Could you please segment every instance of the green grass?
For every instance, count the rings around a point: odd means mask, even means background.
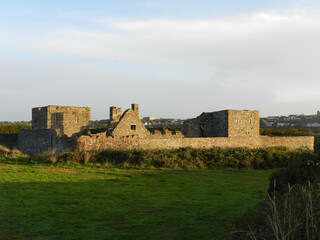
[[[56,165],[11,163],[2,159],[0,163],[0,239],[156,239],[208,239],[230,231],[233,227],[232,221],[239,217],[248,211],[254,209],[257,203],[262,202],[265,198],[265,192],[268,186],[268,177],[276,170],[236,170],[232,169],[216,170],[195,169],[191,170],[155,170],[111,169],[95,167],[81,166]]]

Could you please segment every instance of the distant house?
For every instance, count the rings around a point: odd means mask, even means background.
[[[309,116],[305,116],[305,119],[310,120],[314,119],[316,117],[312,115],[307,115]]]
[[[157,122],[153,122],[153,125],[161,125],[161,122],[159,121],[155,121]]]
[[[266,127],[270,127],[268,128],[273,127],[274,123],[275,122],[268,122],[267,120],[266,125]]]
[[[269,116],[268,115],[267,120],[277,120],[281,118],[278,116]]]
[[[307,127],[320,127],[320,123],[315,122],[313,123],[307,123]]]
[[[154,121],[156,118],[152,116],[148,117],[145,117],[141,120],[150,121]]]
[[[286,120],[301,120],[301,118],[300,118],[296,115],[290,115],[284,118]]]
[[[277,123],[277,127],[286,127],[290,126],[290,123]]]

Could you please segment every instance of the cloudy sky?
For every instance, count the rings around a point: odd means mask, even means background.
[[[203,112],[215,111],[225,109],[245,109],[260,110],[260,116],[298,114],[314,114],[320,107],[320,2],[315,0],[120,0],[109,1],[101,0],[16,0],[4,1],[0,0],[0,120],[31,120],[31,107],[50,105],[77,106],[87,106],[92,108],[92,119],[108,119],[109,106],[118,106],[124,109],[129,108],[131,103],[140,103],[140,117],[148,116],[184,118],[194,117]]]

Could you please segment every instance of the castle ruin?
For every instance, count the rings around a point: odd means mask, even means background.
[[[132,104],[131,109],[127,109],[123,114],[121,108],[114,107],[110,107],[110,119],[106,131],[96,134],[92,134],[87,130],[90,118],[90,108],[86,107],[73,107],[51,106],[32,108],[32,130],[20,130],[18,133],[16,147],[21,151],[28,154],[35,154],[50,151],[62,152],[71,151],[79,151],[97,149],[169,149],[189,147],[198,148],[211,148],[215,147],[230,148],[240,147],[255,148],[282,146],[294,149],[302,148],[309,149],[313,149],[314,141],[314,137],[310,136],[304,137],[271,137],[259,135],[259,111],[253,111],[227,110],[204,113],[195,118],[186,120],[182,128],[182,132],[171,132],[167,130],[163,133],[157,131],[150,133],[145,127],[139,117],[139,104]]]
[[[259,137],[259,111],[252,111],[244,110],[246,111],[232,110],[224,110],[222,111],[213,112],[207,113],[203,113],[196,118],[187,120],[184,123],[182,130],[186,137],[247,137]]]
[[[37,107],[32,109],[32,129],[54,129],[59,130],[60,134],[70,137],[74,134],[78,133],[86,129],[89,123],[91,116],[91,109],[87,107],[72,107],[54,106],[50,105],[45,107]]]

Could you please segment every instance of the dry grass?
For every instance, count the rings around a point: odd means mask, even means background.
[[[20,156],[26,156],[23,153],[16,149],[10,149],[2,145],[0,145],[0,156],[5,156],[5,157],[9,156],[14,158]]]
[[[48,168],[44,169],[38,169],[36,170],[42,172],[55,173],[62,173],[77,174],[79,171],[71,169],[63,168]]]
[[[292,187],[289,184],[287,193],[283,195],[279,195],[275,193],[268,196],[265,211],[252,221],[256,221],[256,226],[251,221],[251,227],[249,226],[247,231],[239,231],[231,233],[231,239],[249,239],[258,240],[262,239],[275,240],[320,240],[320,183],[316,184],[310,184],[306,186],[296,185]]]

